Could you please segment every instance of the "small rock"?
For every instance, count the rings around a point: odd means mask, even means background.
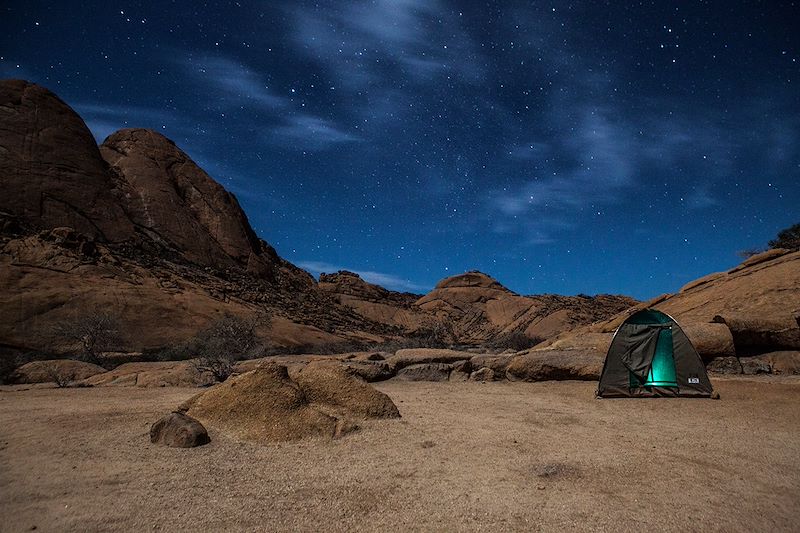
[[[210,440],[206,429],[199,421],[189,416],[179,412],[173,412],[154,423],[150,430],[150,439],[152,443],[173,447],[189,448],[207,444]]]

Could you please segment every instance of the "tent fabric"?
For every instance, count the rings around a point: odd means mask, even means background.
[[[622,363],[640,382],[644,382],[646,379],[650,370],[661,330],[661,326],[625,324],[625,335],[621,339],[624,350],[620,355]]]
[[[678,324],[670,316],[653,309],[647,309],[630,316],[617,330],[607,353],[597,392],[598,397],[646,397],[669,396],[710,397],[713,389],[700,356]]]

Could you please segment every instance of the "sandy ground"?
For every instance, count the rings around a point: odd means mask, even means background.
[[[382,383],[377,386],[395,400],[404,419],[366,423],[360,432],[332,442],[312,441],[278,445],[243,444],[211,430],[212,444],[196,449],[170,449],[149,444],[148,425],[194,393],[196,389],[95,388],[0,391],[0,531],[73,531],[370,530],[579,530],[738,531],[797,530],[800,518],[800,380],[776,381],[716,380],[722,401],[680,399],[594,400],[594,382],[499,383]]]

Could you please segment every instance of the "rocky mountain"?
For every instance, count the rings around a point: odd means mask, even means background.
[[[276,345],[327,344],[349,341],[377,342],[443,326],[452,331],[456,342],[483,343],[509,331],[544,337],[606,317],[636,303],[625,297],[518,296],[484,274],[469,273],[444,280],[427,296],[393,292],[366,282],[349,271],[323,275],[318,283],[309,274],[281,258],[271,246],[256,236],[236,198],[210,177],[170,140],[151,130],[125,129],[110,135],[99,148],[81,118],[53,93],[28,81],[0,80],[0,288],[0,347],[6,351],[58,351],[53,326],[82,313],[101,311],[119,317],[127,332],[121,350],[134,351],[181,342],[226,313],[245,317],[269,313],[273,320],[258,333]]]

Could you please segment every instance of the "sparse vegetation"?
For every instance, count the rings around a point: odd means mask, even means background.
[[[194,365],[198,371],[211,373],[217,381],[225,381],[233,372],[236,361],[247,358],[253,355],[253,351],[260,346],[260,340],[255,332],[256,328],[269,324],[270,316],[262,315],[246,319],[230,315],[225,315],[197,335],[190,344],[190,348],[197,358]]]
[[[44,370],[49,377],[60,389],[68,386],[75,380],[75,372],[67,369],[60,365],[58,361],[51,361],[45,364]]]
[[[782,248],[792,250],[796,250],[800,249],[800,222],[780,231],[776,237],[768,242],[768,248],[752,248],[739,251],[737,254],[745,260],[753,256],[764,252],[768,249],[773,249]]]
[[[76,359],[96,364],[103,364],[102,352],[118,349],[124,338],[119,320],[115,317],[105,312],[96,311],[72,317],[56,324],[53,329],[54,335],[62,341]]]
[[[783,248],[795,250],[800,248],[800,222],[779,232],[776,238],[768,242],[770,248]]]
[[[759,248],[752,248],[738,251],[737,255],[743,259],[747,259],[753,256],[757,255],[767,250]]]

